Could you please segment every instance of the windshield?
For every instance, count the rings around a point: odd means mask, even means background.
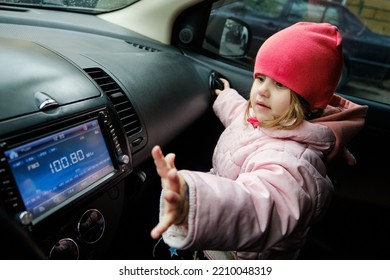
[[[65,10],[81,12],[90,13],[100,13],[107,12],[119,9],[132,4],[139,0],[0,0],[0,5],[8,5],[24,7],[34,7]]]

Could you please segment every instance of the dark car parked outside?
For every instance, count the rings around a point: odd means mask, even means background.
[[[282,29],[299,21],[328,22],[335,25],[341,30],[343,37],[343,44],[345,60],[345,65],[339,88],[343,87],[349,79],[372,82],[384,86],[389,86],[390,76],[390,37],[372,31],[356,16],[345,6],[333,2],[313,0],[271,0],[249,1],[236,1],[214,9],[211,16],[210,21],[217,21],[227,19],[238,19],[247,25],[252,33],[251,41],[248,45],[247,56],[254,58],[259,47],[269,36]]]

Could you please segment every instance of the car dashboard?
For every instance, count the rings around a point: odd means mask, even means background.
[[[82,259],[105,258],[105,253],[114,239],[126,201],[124,197],[125,190],[133,187],[126,181],[150,156],[150,150],[155,144],[164,145],[169,143],[205,113],[209,109],[212,98],[208,84],[210,70],[188,57],[176,48],[162,44],[107,22],[95,16],[46,10],[13,8],[1,11],[0,18],[0,180],[0,210],[12,223],[16,223],[41,248],[45,259]]]

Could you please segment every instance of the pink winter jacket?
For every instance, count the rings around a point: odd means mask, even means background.
[[[326,156],[338,154],[333,148],[341,149],[341,145],[347,144],[341,139],[345,130],[348,140],[363,126],[366,109],[335,95],[326,111],[330,115],[322,118],[319,123],[305,121],[299,128],[292,130],[282,130],[255,128],[246,122],[244,117],[246,100],[233,89],[223,91],[217,98],[213,106],[215,112],[226,128],[220,137],[213,156],[213,167],[210,173],[183,170],[179,171],[188,185],[190,206],[187,224],[179,226],[171,226],[163,235],[164,241],[172,247],[179,249],[206,249],[205,253],[209,258],[246,259],[284,259],[296,257],[305,239],[306,234],[311,224],[321,216],[329,203],[333,189],[332,182],[327,176],[324,160]],[[338,118],[337,114],[347,118],[343,120]]]

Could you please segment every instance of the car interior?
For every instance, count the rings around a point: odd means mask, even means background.
[[[160,178],[156,173],[151,153],[153,146],[160,145],[165,153],[176,153],[176,167],[209,172],[214,148],[224,127],[213,113],[214,89],[220,86],[219,77],[225,77],[237,91],[247,98],[253,81],[251,68],[242,66],[253,61],[244,54],[237,56],[222,56],[204,47],[211,12],[222,1],[153,1],[141,0],[123,8],[107,12],[61,9],[53,4],[48,7],[29,3],[15,5],[7,1],[0,1],[0,219],[1,259],[153,259],[153,249],[156,243],[150,236],[151,229],[157,224],[161,190]],[[367,96],[354,95],[345,88],[336,93],[356,103],[369,106],[364,128],[351,142],[348,148],[357,160],[357,165],[351,167],[342,158],[330,163],[327,169],[335,187],[334,197],[325,217],[311,228],[308,239],[298,259],[390,259],[390,191],[388,178],[390,151],[389,97],[383,101],[372,100],[371,95],[390,94],[389,88],[372,87]],[[213,30],[220,40],[224,26],[215,23]],[[253,31],[247,26],[249,35]]]

